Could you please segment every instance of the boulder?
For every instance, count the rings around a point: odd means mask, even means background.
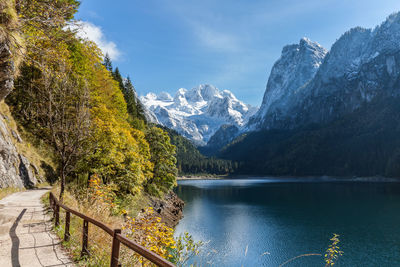
[[[31,167],[29,160],[18,152],[16,147],[13,142],[11,130],[9,130],[6,124],[3,116],[0,116],[0,188],[9,187],[18,187],[16,188],[31,187],[36,185],[37,181]]]
[[[19,163],[19,168],[20,176],[26,188],[30,188],[36,185],[37,184],[37,180],[34,173],[32,171],[31,165],[28,159],[22,155],[20,154],[19,153],[20,165]]]

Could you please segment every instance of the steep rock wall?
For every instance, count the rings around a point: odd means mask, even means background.
[[[16,187],[20,188],[25,187],[27,188],[35,186],[37,182],[35,175],[34,168],[26,157],[18,152],[15,142],[23,142],[16,131],[11,129],[7,124],[7,120],[10,120],[5,116],[0,114],[0,188],[9,187]]]
[[[37,181],[34,172],[34,168],[26,157],[18,152],[18,148],[15,144],[18,142],[23,142],[16,129],[13,129],[9,126],[10,118],[0,112],[0,188],[9,187],[16,187],[20,188],[25,187],[32,187],[36,185]],[[10,47],[13,43],[11,35],[9,34],[13,21],[3,19],[0,25],[0,101],[3,101],[8,94],[12,91],[14,85],[15,65],[16,56],[14,58],[12,46]],[[0,4],[0,14],[3,18],[7,18],[7,6],[14,2],[4,2]]]

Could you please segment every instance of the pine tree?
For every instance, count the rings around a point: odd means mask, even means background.
[[[117,66],[114,71],[112,73],[113,76],[116,81],[118,82],[122,92],[123,92],[123,80],[122,75],[121,75],[119,70]]]
[[[144,115],[144,109],[141,103],[137,98],[136,91],[129,77],[124,81],[120,72],[118,68],[119,67],[116,67],[112,74],[114,78],[119,84],[120,89],[122,92],[124,96],[125,100],[127,104],[128,113],[131,117],[133,119],[138,119],[143,121],[146,122],[146,119]]]
[[[108,71],[112,72],[113,69],[112,64],[110,57],[108,53],[107,52],[104,58],[104,60],[102,64],[105,66]]]
[[[128,113],[132,115],[134,117],[138,117],[138,118],[142,117],[138,114],[137,103],[138,102],[137,99],[135,89],[129,77],[128,77],[125,82],[123,88],[124,86],[124,91],[123,91],[127,105]]]

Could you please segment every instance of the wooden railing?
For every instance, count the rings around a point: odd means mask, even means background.
[[[110,266],[115,267],[119,266],[119,259],[120,245],[121,243],[130,249],[134,251],[158,266],[165,267],[174,267],[176,266],[155,253],[123,236],[120,229],[112,229],[102,223],[68,207],[59,202],[52,192],[50,192],[49,197],[50,206],[53,211],[55,226],[58,227],[60,222],[60,207],[66,211],[64,240],[67,241],[70,239],[70,231],[69,233],[71,213],[83,219],[82,246],[81,257],[89,254],[88,245],[88,236],[89,222],[106,232],[112,237],[111,260]]]

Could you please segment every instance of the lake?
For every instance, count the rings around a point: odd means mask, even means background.
[[[344,253],[335,266],[400,266],[400,183],[382,182],[327,181],[288,179],[265,179],[194,180],[183,180],[178,182],[177,193],[185,202],[184,217],[176,228],[176,236],[187,230],[196,240],[209,241],[203,248],[202,252],[194,261],[204,266],[278,266],[294,256],[310,253],[324,253],[329,244],[333,233],[340,234],[339,246]],[[296,260],[284,266],[324,266],[323,257],[317,256],[308,256]]]

